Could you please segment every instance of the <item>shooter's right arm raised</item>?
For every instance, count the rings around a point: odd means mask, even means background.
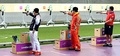
[[[95,13],[105,14],[108,12],[104,12],[100,11],[101,12],[97,12]]]
[[[72,13],[71,12],[61,11],[59,11],[65,14],[67,14],[71,16],[72,16]]]
[[[23,12],[23,14],[29,15],[33,17],[36,17],[32,14],[34,13],[28,12]]]

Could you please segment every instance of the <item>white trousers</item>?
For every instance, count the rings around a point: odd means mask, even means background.
[[[40,52],[41,51],[40,46],[40,44],[38,40],[38,31],[35,31],[33,34],[33,31],[30,31],[29,33],[30,39],[31,45],[32,43],[32,49],[33,47],[32,51],[36,51]]]

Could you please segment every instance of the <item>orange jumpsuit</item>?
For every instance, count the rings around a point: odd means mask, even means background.
[[[71,29],[70,30],[71,35],[72,47],[73,48],[77,48],[79,51],[81,47],[80,46],[80,42],[78,36],[79,27],[80,21],[79,13],[78,12],[73,14],[72,15],[71,27],[70,25]]]

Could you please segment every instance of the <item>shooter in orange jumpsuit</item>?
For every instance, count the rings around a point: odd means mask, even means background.
[[[81,19],[79,15],[78,8],[77,7],[73,7],[72,13],[70,12],[62,12],[71,16],[72,16],[72,20],[70,24],[71,25],[70,28],[71,39],[72,43],[72,47],[68,49],[71,50],[80,51],[81,49],[80,45],[81,47],[80,42],[78,37],[78,33],[80,26]]]

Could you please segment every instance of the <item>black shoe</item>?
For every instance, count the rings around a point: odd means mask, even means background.
[[[109,47],[112,47],[112,44],[109,44]]]
[[[75,50],[75,48],[70,48],[67,50]]]
[[[75,51],[82,51],[77,47],[76,46]]]
[[[82,51],[80,50],[74,49],[76,50],[74,51]]]
[[[108,47],[109,45],[108,44],[104,44],[103,47]]]

